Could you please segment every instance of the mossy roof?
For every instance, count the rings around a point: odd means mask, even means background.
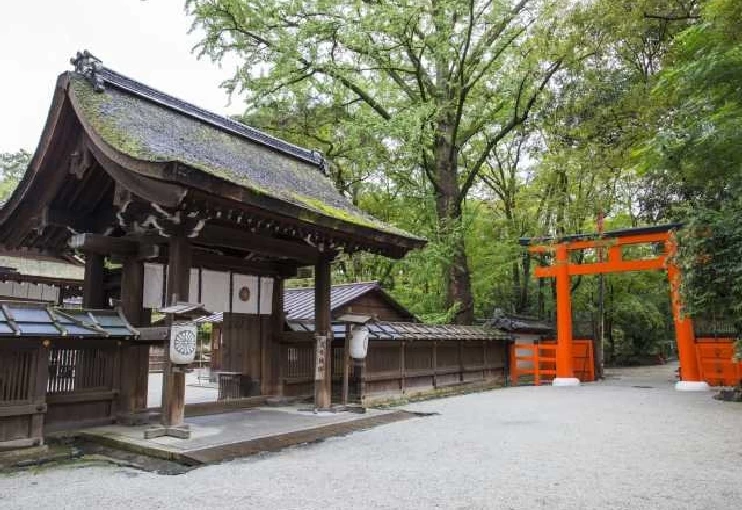
[[[100,92],[82,75],[70,72],[70,86],[73,90],[79,107],[87,122],[107,144],[116,150],[137,160],[153,162],[178,162],[242,187],[258,195],[264,195],[300,207],[310,213],[301,219],[308,222],[316,213],[352,225],[364,227],[416,241],[424,240],[383,222],[362,211],[338,192],[323,171],[324,159],[315,152],[300,148],[222,116],[207,111],[151,88],[105,68],[99,72],[105,84]]]

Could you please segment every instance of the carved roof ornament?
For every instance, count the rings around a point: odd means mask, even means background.
[[[89,80],[97,92],[103,92],[105,89],[103,78],[98,74],[102,67],[101,60],[96,57],[86,49],[82,52],[77,52],[76,56],[70,59],[70,63],[74,66],[76,72]]]

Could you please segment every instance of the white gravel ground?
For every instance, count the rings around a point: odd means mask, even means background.
[[[520,387],[421,403],[409,407],[417,411],[437,412],[441,415],[414,419],[275,454],[202,468],[180,476],[165,476],[112,467],[58,468],[0,478],[0,509],[83,508],[127,509],[172,508],[184,509],[271,508],[311,509],[384,508],[424,509],[443,508],[542,509],[698,509],[721,510],[742,508],[742,404],[714,402],[709,394],[676,394],[666,380],[667,372],[660,379],[645,377],[634,383],[652,388],[637,388],[626,378],[574,388]]]

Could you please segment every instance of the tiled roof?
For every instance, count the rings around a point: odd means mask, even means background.
[[[286,314],[287,320],[313,320],[315,311],[314,294],[314,287],[308,287],[306,288],[291,288],[285,290],[284,299],[284,310]],[[332,312],[361,296],[373,290],[381,289],[379,282],[367,282],[363,283],[358,283],[334,285],[331,289],[331,301],[330,306]]]
[[[29,337],[132,337],[139,334],[117,310],[84,310],[78,309],[70,310],[49,306],[45,303],[8,301],[0,301],[0,336]]]
[[[412,323],[377,321],[373,321],[366,324],[369,331],[369,340],[419,340],[423,341],[438,340],[472,340],[505,341],[512,340],[511,336],[500,330],[489,327]],[[310,321],[289,321],[288,326],[294,331],[314,332],[314,323]],[[333,323],[333,339],[345,339],[346,324],[341,323]]]
[[[553,325],[536,318],[516,315],[507,315],[494,318],[487,325],[513,333],[553,334],[555,330]]]

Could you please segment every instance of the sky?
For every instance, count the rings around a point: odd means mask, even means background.
[[[218,85],[232,74],[234,68],[220,67],[206,58],[198,59],[191,49],[198,41],[198,34],[188,34],[191,22],[184,12],[184,0],[5,0],[0,15],[0,152],[15,152],[22,148],[32,152],[37,146],[51,102],[56,78],[61,72],[72,68],[68,60],[78,52],[87,48],[108,67],[170,94],[218,113],[238,113],[244,108],[236,98],[230,106],[226,92]]]

